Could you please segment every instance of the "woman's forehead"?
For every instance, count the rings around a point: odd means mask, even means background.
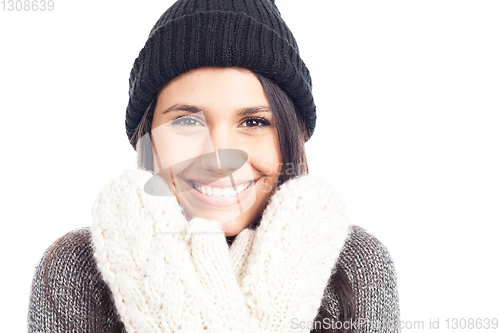
[[[249,70],[238,68],[203,67],[183,74],[170,82],[159,92],[158,99],[157,108],[162,112],[177,105],[189,106],[196,107],[205,112],[213,112],[230,109],[236,111],[247,108],[263,108],[270,107],[263,88],[257,77]]]

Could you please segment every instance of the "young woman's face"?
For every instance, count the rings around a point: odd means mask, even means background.
[[[226,236],[234,236],[261,216],[281,171],[280,155],[276,128],[270,107],[262,86],[256,76],[248,70],[237,68],[204,67],[183,74],[168,83],[159,93],[153,119],[151,135],[155,156],[155,173],[161,176],[169,185],[176,195],[188,218],[197,217],[223,222]]]

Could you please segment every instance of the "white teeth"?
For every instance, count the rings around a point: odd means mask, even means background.
[[[205,195],[214,196],[234,196],[244,191],[249,187],[250,187],[253,182],[254,181],[250,181],[250,182],[243,184],[241,184],[235,188],[233,187],[220,188],[218,187],[213,187],[205,185],[201,186],[193,183],[193,187],[199,192]]]

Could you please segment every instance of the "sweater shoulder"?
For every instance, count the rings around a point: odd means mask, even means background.
[[[52,243],[44,252],[35,270],[31,288],[28,313],[28,332],[56,332],[81,331],[104,332],[117,325],[118,319],[109,288],[103,280],[95,262],[90,227],[72,230]]]
[[[389,270],[395,275],[394,263],[387,247],[379,240],[365,229],[355,225],[351,225],[349,228],[349,233],[340,255],[339,262],[345,266],[350,266],[354,265],[358,268],[370,268],[371,271],[375,268],[381,271]],[[377,267],[373,267],[374,263]]]
[[[349,228],[348,236],[344,244],[324,295],[322,304],[323,314],[328,316],[334,320],[339,320],[343,308],[342,304],[347,304],[346,295],[351,298],[355,317],[360,322],[364,322],[365,327],[361,327],[362,332],[399,332],[399,297],[397,287],[397,277],[393,260],[387,247],[368,231],[358,226],[352,225]],[[379,325],[387,325],[382,327]]]
[[[368,231],[358,226],[351,226],[349,235],[339,258],[339,264],[345,272],[351,284],[356,306],[356,316],[359,320],[364,319],[368,332],[381,330],[385,332],[399,332],[399,297],[397,285],[397,276],[394,263],[387,247]],[[381,325],[386,325],[382,329]]]

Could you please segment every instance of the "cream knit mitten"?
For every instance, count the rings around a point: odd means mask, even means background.
[[[110,183],[101,191],[92,209],[94,219],[92,235],[97,265],[112,292],[118,312],[128,332],[291,332],[301,332],[291,328],[294,321],[313,321],[321,303],[322,295],[347,235],[348,222],[343,204],[329,184],[308,175],[288,181],[274,194],[256,231],[245,229],[237,236],[232,246],[228,248],[222,227],[218,222],[195,218],[188,222],[184,219],[181,208],[174,197],[156,197],[145,193],[142,188],[152,174],[142,170],[128,170]]]
[[[184,331],[200,332],[203,327],[199,297],[201,292],[196,270],[190,256],[190,248],[186,241],[184,235],[186,224],[181,208],[173,196],[153,196],[143,192],[143,186],[152,174],[142,170],[126,170],[122,175],[106,185],[99,194],[92,208],[93,221],[92,236],[96,262],[105,282],[109,285],[119,314],[128,332],[169,332]]]

